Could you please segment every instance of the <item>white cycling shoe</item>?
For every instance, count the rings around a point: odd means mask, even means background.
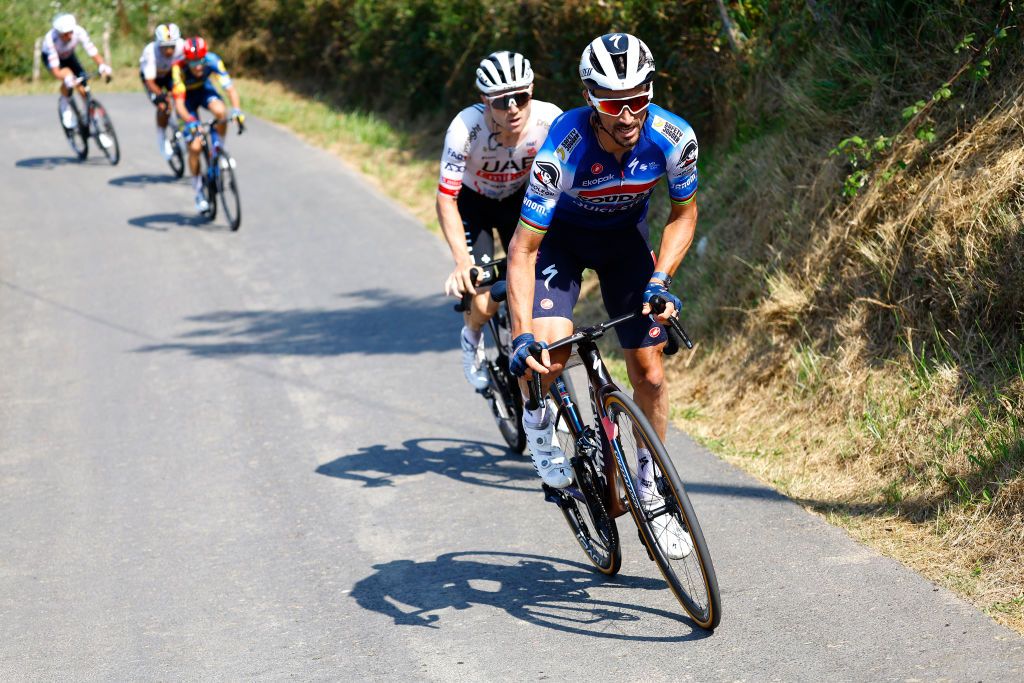
[[[482,334],[476,346],[466,338],[466,329],[465,326],[460,334],[460,345],[462,352],[462,364],[465,378],[474,389],[481,390],[487,387],[489,383],[488,373],[484,365],[484,342]]]
[[[77,127],[77,119],[73,110],[69,107],[62,111],[61,116],[62,125],[67,129],[71,130]]]
[[[195,205],[196,209],[200,214],[204,214],[208,212],[210,207],[209,203],[201,191],[196,193],[195,198]]]
[[[675,516],[665,513],[651,520],[651,526],[658,544],[665,556],[674,560],[685,559],[693,550],[693,541],[688,531],[684,529]],[[656,489],[653,482],[640,479],[639,495],[642,507],[646,509],[655,509],[664,505],[664,498]]]
[[[570,462],[560,447],[553,442],[555,430],[553,417],[549,415],[548,424],[540,427],[533,426],[524,417],[523,426],[527,437],[527,441],[535,469],[545,484],[554,488],[565,488],[573,482],[573,472]]]
[[[161,153],[165,160],[169,160],[173,157],[174,153],[173,147],[170,140],[164,139],[160,145],[160,149]]]

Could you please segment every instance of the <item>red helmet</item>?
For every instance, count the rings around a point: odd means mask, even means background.
[[[186,39],[184,46],[184,56],[186,60],[191,61],[203,59],[207,53],[207,48],[206,41],[201,37],[194,37]]]

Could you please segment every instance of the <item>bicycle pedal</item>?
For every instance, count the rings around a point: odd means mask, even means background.
[[[565,506],[563,497],[559,490],[549,486],[549,485],[542,483],[542,489],[544,493],[546,502],[554,503],[556,505],[560,508],[564,508]]]

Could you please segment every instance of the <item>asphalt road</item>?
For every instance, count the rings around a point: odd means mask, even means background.
[[[626,517],[619,520],[625,557],[621,575],[609,581],[590,571],[556,508],[544,502],[528,461],[506,453],[484,403],[464,386],[456,346],[458,318],[439,294],[449,261],[442,243],[336,159],[259,120],[227,143],[238,161],[244,218],[238,234],[193,218],[189,184],[171,179],[153,141],[150,105],[139,95],[103,95],[122,140],[123,163],[72,162],[56,121],[54,97],[0,98],[0,520],[0,680],[360,679],[491,680],[606,678],[683,681],[1022,680],[1024,640],[901,565],[878,555],[674,433],[669,444],[702,521],[718,571],[724,608],[721,626],[712,636],[694,627],[679,611]]]

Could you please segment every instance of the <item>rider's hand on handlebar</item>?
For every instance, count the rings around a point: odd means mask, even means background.
[[[63,80],[64,84],[67,88],[72,89],[78,84],[78,79],[73,74],[65,75]]]
[[[231,110],[231,119],[237,122],[240,127],[244,126],[245,120],[245,114],[239,109],[235,108]]]
[[[183,133],[188,140],[192,140],[199,131],[199,123],[196,119],[188,122],[184,125]]]
[[[523,333],[515,338],[512,343],[513,351],[509,361],[510,372],[517,377],[522,377],[528,369],[540,374],[547,374],[550,370],[551,362],[546,342],[536,342],[533,333]],[[540,362],[531,356],[529,348],[534,343],[539,344],[543,349]]]
[[[666,305],[663,311],[655,314],[655,319],[662,324],[667,324],[670,318],[675,316],[681,308],[681,300],[676,296],[670,292],[662,282],[652,280],[647,286],[643,294],[643,306],[642,313],[646,315],[652,313],[652,308],[650,302],[653,297],[657,296],[665,300]]]
[[[113,74],[113,70],[108,63],[103,63],[98,65],[98,71],[100,75],[105,76],[108,81],[109,81]]]
[[[461,297],[466,291],[475,296],[477,293],[475,288],[476,282],[474,282],[470,271],[475,267],[471,261],[464,263],[458,263],[453,271],[446,280],[445,285],[445,292],[446,296]]]

